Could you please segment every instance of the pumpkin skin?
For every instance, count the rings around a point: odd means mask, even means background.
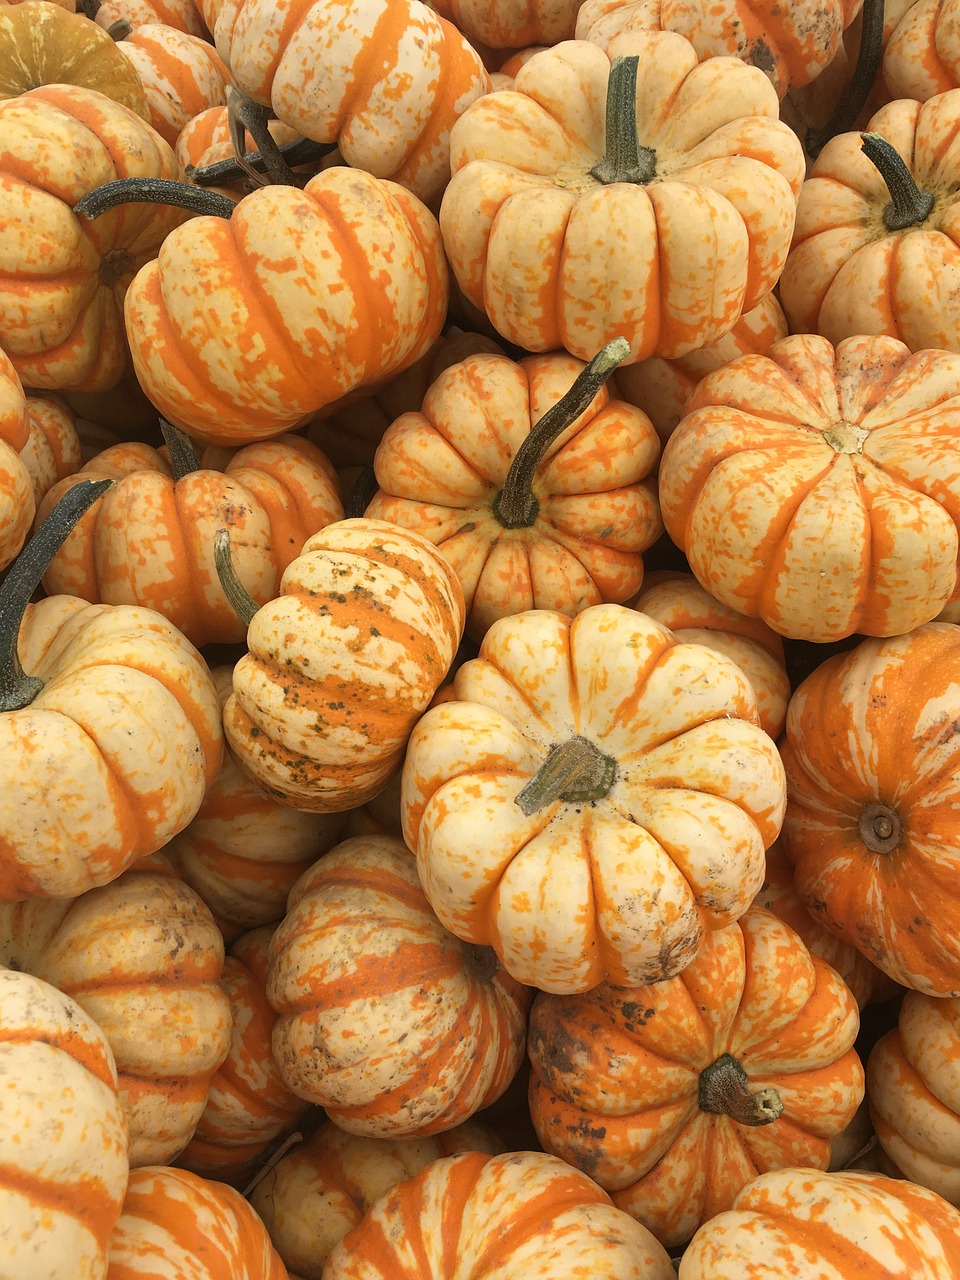
[[[956,1064],[960,1056],[960,1000],[929,997],[918,992],[908,992],[901,1003],[897,1026],[882,1036],[872,1049],[866,1065],[871,1118],[881,1147],[904,1177],[939,1194],[955,1206],[960,1202],[960,1086]]]
[[[193,0],[104,0],[97,10],[95,21],[107,31],[119,24],[135,28],[144,24],[162,23],[200,38],[208,38],[209,34],[197,6]]]
[[[61,397],[28,395],[27,404],[30,426],[30,437],[20,456],[29,473],[35,502],[39,504],[45,495],[57,482],[78,471],[83,464],[82,449],[76,426],[76,418],[66,402]]]
[[[74,998],[104,1031],[117,1064],[120,1097],[129,1137],[130,1166],[169,1162],[185,1147],[203,1111],[210,1079],[230,1048],[231,1004],[219,981],[224,961],[223,941],[206,907],[195,893],[173,875],[169,866],[158,858],[134,868],[109,885],[89,891],[76,899],[38,900],[0,907],[0,963],[29,972]]]
[[[358,1225],[366,1211],[390,1188],[417,1175],[434,1160],[469,1150],[497,1154],[504,1148],[494,1133],[478,1121],[466,1121],[455,1128],[431,1137],[380,1139],[349,1134],[330,1122],[323,1123],[308,1140],[292,1149],[271,1167],[250,1194],[250,1203],[261,1216],[284,1263],[304,1280],[320,1280],[327,1256],[347,1232]]]
[[[95,22],[45,1],[28,0],[21,4],[0,8],[0,99],[15,97],[40,85],[55,83],[75,84],[98,91],[129,108],[144,120],[150,119],[141,79],[124,57],[117,44]]]
[[[787,1169],[760,1175],[741,1192],[731,1209],[702,1226],[680,1260],[679,1280],[727,1280],[733,1274],[745,1280],[781,1280],[786,1275],[869,1275],[872,1280],[897,1280],[908,1275],[914,1280],[952,1280],[960,1271],[960,1215],[945,1200],[924,1188],[871,1172],[823,1172],[805,1169]]]
[[[475,47],[479,42],[492,50],[516,50],[535,45],[550,46],[573,37],[582,0],[535,0],[499,0],[495,3],[483,0],[437,0],[435,10],[455,25]]]
[[[233,668],[233,692],[222,712],[225,737],[242,769],[268,794],[291,806],[313,812],[338,812],[362,805],[384,788],[401,761],[412,729],[446,675],[463,634],[464,608],[460,584],[445,560],[426,539],[381,520],[352,519],[335,522],[309,539],[281,579],[280,595],[256,612],[247,630],[248,651]]]
[[[111,1236],[107,1280],[151,1280],[160,1275],[172,1276],[174,1265],[188,1280],[287,1280],[287,1273],[259,1218],[239,1192],[223,1183],[203,1179],[186,1170],[155,1165],[132,1171],[122,1213]]]
[[[167,419],[190,435],[218,444],[245,444],[288,431],[356,387],[401,371],[427,350],[442,329],[448,294],[447,272],[437,220],[404,188],[342,166],[318,174],[302,189],[269,185],[242,199],[229,219],[196,216],[165,239],[156,258],[139,272],[125,299],[125,320],[134,367],[146,393]],[[270,297],[269,320],[263,305],[252,300]],[[291,270],[277,271],[277,259],[291,264]]]
[[[661,623],[684,642],[702,644],[715,649],[736,663],[746,675],[755,695],[760,726],[775,740],[783,730],[790,691],[782,642],[778,635],[757,619],[749,619],[711,597],[690,574],[667,571],[655,571],[645,577],[642,589],[631,603],[635,609]]]
[[[586,991],[604,981],[638,986],[675,976],[692,960],[707,930],[727,925],[745,912],[762,881],[764,850],[778,834],[785,802],[782,767],[773,742],[757,725],[755,697],[739,667],[702,645],[682,644],[662,625],[622,605],[591,606],[571,620],[556,612],[531,610],[493,624],[480,646],[479,657],[461,665],[453,681],[456,699],[428,710],[412,733],[403,769],[401,806],[405,842],[415,851],[424,891],[444,925],[464,940],[493,947],[510,974],[540,990],[563,994]],[[586,739],[613,763],[613,784],[595,799],[578,783],[528,816],[516,799],[563,743]]]
[[[361,0],[333,5],[312,0],[292,0],[284,6],[282,22],[277,22],[275,0],[201,0],[199,7],[213,33],[217,50],[229,67],[238,88],[262,104],[271,106],[276,116],[305,137],[336,144],[346,164],[404,186],[430,206],[438,200],[449,178],[449,138],[451,126],[471,101],[490,90],[489,77],[477,52],[451,23],[417,0]]]
[[[212,46],[204,40],[162,23],[144,23],[137,26],[116,46],[138,73],[148,107],[150,122],[171,147],[175,147],[180,131],[193,116],[208,108],[226,104],[226,87],[230,77],[228,70]]]
[[[698,62],[692,44],[671,33],[640,34],[614,52],[639,55],[637,122],[640,143],[657,154],[650,182],[600,181],[590,173],[605,154],[606,97],[611,65],[608,55],[588,41],[566,41],[531,58],[517,72],[513,88],[484,96],[466,110],[451,132],[451,179],[441,203],[440,223],[451,268],[466,299],[487,315],[499,333],[530,353],[563,349],[586,361],[615,335],[630,341],[629,364],[655,355],[675,359],[722,336],[775,286],[789,248],[804,165],[800,141],[779,119],[776,95],[763,73],[736,60]]]
[[[131,606],[90,605],[76,597],[52,596],[28,606],[19,636],[20,659],[26,672],[47,682],[29,706],[0,715],[0,745],[5,763],[0,803],[0,902],[18,902],[30,897],[69,898],[114,879],[138,858],[159,848],[191,820],[219,767],[224,744],[217,696],[208,669],[196,650],[159,613]]]
[[[614,1207],[605,1193],[584,1175],[551,1156],[538,1152],[515,1152],[494,1156],[466,1153],[435,1161],[418,1175],[383,1195],[330,1255],[323,1280],[399,1280],[455,1280],[469,1264],[471,1280],[492,1280],[511,1275],[535,1275],[541,1280],[566,1280],[577,1273],[600,1280],[670,1280],[675,1274],[668,1256],[644,1227]]]
[[[836,344],[850,335],[883,334],[899,339],[914,351],[933,349],[960,351],[960,306],[956,284],[960,274],[956,205],[960,182],[955,149],[945,142],[960,128],[960,89],[921,103],[902,98],[883,106],[869,120],[866,132],[885,137],[904,160],[916,186],[935,197],[929,215],[917,224],[890,231],[883,218],[892,197],[878,170],[864,152],[860,132],[838,134],[822,149],[800,194],[793,244],[780,281],[780,298],[792,332],[820,333]]]
[[[412,529],[430,540],[453,566],[463,588],[467,612],[466,635],[479,642],[493,621],[530,608],[554,609],[572,615],[600,602],[622,602],[636,593],[644,574],[642,554],[662,532],[653,472],[659,455],[659,442],[646,414],[618,398],[608,382],[544,452],[529,487],[536,507],[531,522],[512,528],[496,505],[517,451],[546,412],[560,400],[586,365],[562,352],[515,361],[499,355],[474,355],[446,370],[428,389],[419,412],[403,414],[390,425],[376,452],[374,468],[379,488],[365,514]]]
[[[885,15],[885,38],[882,68],[883,79],[889,98],[906,98],[922,101],[960,86],[960,50],[957,43],[958,7],[956,0],[888,0]],[[888,23],[893,28],[886,32]]]
[[[4,284],[0,284],[0,341],[25,385],[41,390],[104,391],[119,382],[128,358],[121,311],[126,290],[138,268],[153,257],[169,231],[184,219],[183,211],[153,204],[124,204],[92,223],[79,219],[71,207],[98,184],[124,177],[178,177],[173,151],[147,123],[129,109],[93,89],[70,85],[45,85],[0,103],[0,123],[6,143],[0,169],[0,222],[5,228],[10,257]],[[24,258],[23,244],[32,246]]]
[[[6,1085],[0,1093],[0,1141],[5,1156],[0,1182],[0,1267],[6,1280],[103,1280],[107,1274],[107,1241],[121,1210],[128,1174],[126,1127],[117,1094],[117,1074],[111,1050],[100,1028],[75,1001],[31,975],[0,967],[0,1066]]]
[[[766,910],[754,907],[737,922],[709,935],[691,964],[675,979],[641,988],[601,986],[581,997],[538,995],[531,1011],[529,1036],[531,1116],[542,1146],[588,1174],[668,1248],[687,1242],[701,1224],[730,1207],[737,1193],[760,1171],[797,1166],[826,1169],[831,1157],[830,1139],[844,1131],[864,1096],[864,1070],[853,1046],[860,1025],[855,999],[835,971],[808,951],[797,934]]]
[[[251,931],[236,939],[223,963],[222,982],[232,1010],[232,1031],[229,1051],[209,1082],[204,1108],[191,1138],[177,1162],[195,1173],[235,1184],[249,1178],[256,1169],[257,1162],[278,1136],[296,1125],[308,1106],[285,1088],[273,1060],[271,1043],[275,1015],[266,998],[268,948],[274,931],[272,925]]]
[[[685,415],[666,446],[660,470],[660,498],[665,526],[702,585],[720,600],[748,616],[758,616],[781,635],[819,642],[841,639],[856,632],[876,636],[901,634],[932,620],[956,594],[960,512],[960,469],[954,440],[960,416],[960,358],[942,350],[913,353],[902,342],[880,336],[857,336],[835,347],[817,334],[795,334],[772,346],[766,356],[744,357],[704,378],[688,403]]]
[[[501,1095],[522,1062],[530,993],[501,969],[490,951],[464,946],[440,925],[421,890],[414,863],[401,841],[387,836],[360,837],[342,842],[304,874],[291,891],[287,914],[273,936],[268,964],[267,997],[279,1015],[273,1031],[273,1055],[284,1082],[298,1096],[324,1107],[329,1118],[348,1132],[376,1137],[425,1136],[455,1127]]]
[[[35,500],[30,474],[23,460],[7,443],[0,439],[0,573],[13,562],[22,548],[29,534],[35,511]]]
[[[344,516],[333,469],[318,448],[301,438],[287,435],[243,448],[229,456],[222,468],[208,464],[214,459],[198,458],[196,469],[174,474],[167,459],[146,445],[119,445],[90,460],[76,475],[55,486],[40,505],[40,521],[65,491],[81,480],[109,476],[117,481],[84,515],[50,563],[42,581],[47,592],[75,595],[95,603],[142,605],[163,614],[194,645],[242,643],[246,630],[222,591],[214,563],[214,538],[218,528],[229,529],[237,576],[260,605],[275,596],[284,570],[298,556],[307,537]]]
[[[758,8],[747,0],[725,0],[712,4],[690,3],[685,0],[586,0],[579,10],[576,26],[576,38],[589,40],[603,47],[623,32],[661,29],[677,32],[692,43],[700,60],[718,56],[732,56],[761,69],[770,79],[780,99],[792,89],[813,82],[839,50],[844,30],[850,25],[860,8],[863,0],[795,0],[790,5]]]
[[[192,181],[195,169],[235,157],[230,135],[226,105],[208,107],[193,115],[181,128],[174,146],[175,155],[185,178]],[[279,145],[294,141],[298,135],[281,121],[269,120],[268,127],[270,134]],[[248,193],[244,180],[208,188],[236,200]],[[256,144],[244,130],[245,150],[253,151]]]
[[[960,677],[960,626],[933,622],[901,637],[864,641],[850,652],[827,659],[798,687],[791,700],[781,752],[787,776],[788,802],[783,831],[784,847],[794,865],[796,889],[816,919],[902,985],[936,996],[960,996],[960,907],[952,890],[955,860],[960,739],[956,731],[955,685]]]

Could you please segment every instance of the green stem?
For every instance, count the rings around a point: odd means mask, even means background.
[[[297,179],[268,128],[269,113],[266,107],[256,102],[234,86],[227,88],[227,111],[230,134],[236,161],[255,185],[264,185],[266,181],[279,185],[297,186]],[[244,135],[246,131],[252,137],[263,160],[265,175],[245,162]]]
[[[364,513],[378,490],[377,482],[373,465],[367,465],[360,470],[348,494],[345,505],[345,518],[358,518],[363,517]]]
[[[586,802],[604,798],[609,792],[615,780],[617,768],[615,760],[605,754],[590,740],[578,735],[553,748],[537,772],[514,799],[527,817],[559,799],[570,802]]]
[[[229,218],[236,206],[235,202],[218,193],[201,188],[189,183],[168,179],[142,177],[120,179],[105,183],[95,188],[82,197],[73,208],[74,213],[81,217],[91,220],[124,203],[140,202],[171,205],[184,208],[195,214]]]
[[[929,215],[935,202],[934,195],[918,187],[903,159],[893,146],[883,135],[876,133],[860,133],[861,143],[864,152],[880,173],[891,196],[891,201],[883,210],[883,223],[889,231],[902,230],[922,224]]]
[[[169,454],[174,480],[178,481],[187,475],[200,469],[200,463],[192,442],[186,434],[161,417],[160,422],[160,429]]]
[[[726,1115],[743,1126],[758,1127],[772,1123],[782,1114],[783,1104],[777,1090],[771,1087],[753,1093],[749,1087],[749,1077],[739,1061],[728,1053],[724,1053],[699,1074],[699,1106],[702,1111]]]
[[[215,566],[221,586],[228,601],[240,620],[247,628],[260,607],[242,584],[236,574],[232,559],[230,547],[230,536],[227,529],[221,527],[215,534],[214,552]]]
[[[547,450],[560,434],[584,412],[615,369],[629,355],[630,345],[626,338],[619,337],[608,342],[580,373],[564,396],[544,413],[518,448],[501,489],[493,504],[494,515],[505,528],[523,528],[532,526],[537,518],[539,506],[531,488],[535,474]]]
[[[636,87],[639,56],[633,55],[615,57],[611,64],[606,101],[605,138],[605,154],[589,173],[603,184],[622,182],[641,184],[649,183],[656,175],[656,151],[639,143],[637,124]]]
[[[830,118],[824,125],[808,130],[805,140],[805,149],[808,156],[814,160],[829,140],[838,134],[853,130],[857,120],[866,103],[880,68],[883,50],[884,0],[864,0],[861,23],[861,38],[856,64],[846,89]]]
[[[21,551],[11,567],[0,591],[0,711],[15,711],[30,705],[43,688],[45,682],[38,677],[25,675],[18,653],[18,637],[25,610],[55,555],[84,514],[115,482],[110,479],[80,481],[71,487],[58,501]]]
[[[187,166],[185,172],[191,182],[201,186],[220,185],[241,180],[252,169],[258,173],[266,173],[266,163],[260,151],[245,152],[242,159],[236,156],[204,166],[195,167]],[[320,143],[308,138],[299,138],[278,147],[288,166],[314,164],[336,149],[336,143]],[[301,176],[309,177],[315,175],[294,175],[299,186]]]

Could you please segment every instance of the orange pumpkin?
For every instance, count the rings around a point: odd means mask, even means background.
[[[34,897],[69,898],[114,879],[137,859],[159,848],[191,820],[219,767],[223,744],[217,696],[207,667],[194,647],[157,612],[130,606],[91,605],[72,596],[52,596],[28,605],[53,545],[106,482],[86,482],[68,493],[21,554],[2,586],[3,626],[0,640],[0,751],[4,760],[4,785],[0,794],[0,903]]]
[[[564,1280],[578,1274],[597,1280],[673,1280],[675,1272],[666,1253],[640,1224],[612,1205],[607,1195],[586,1176],[542,1152],[516,1152],[498,1156],[466,1153],[434,1161],[419,1174],[384,1194],[329,1256],[323,1280],[423,1280],[425,1258],[437,1280],[453,1280],[469,1268],[470,1280],[494,1280],[507,1275],[537,1276],[539,1280]]]
[[[958,12],[956,0],[887,0],[885,23],[889,28],[885,42],[882,69],[883,80],[889,97],[924,101],[938,94],[960,87],[960,47],[958,43]]]
[[[420,411],[403,414],[386,430],[373,464],[379,488],[365,514],[414,530],[431,541],[454,567],[463,589],[467,612],[466,633],[479,642],[493,621],[530,608],[554,609],[571,615],[600,602],[622,602],[635,594],[644,576],[642,554],[662,533],[653,472],[660,446],[647,416],[603,385],[627,346],[623,341],[609,344],[589,365],[561,353],[515,361],[499,355],[474,355],[446,370],[427,391]]]
[[[230,77],[228,70],[214,49],[207,41],[168,25],[154,22],[139,24],[117,44],[117,48],[138,74],[149,112],[150,123],[171,147],[175,147],[180,132],[190,119],[205,109],[226,104],[226,87]]]
[[[270,948],[267,995],[278,1016],[273,1035],[274,1058],[285,1084],[300,1097],[324,1107],[329,1118],[348,1132],[377,1137],[423,1136],[453,1128],[502,1095],[523,1058],[530,993],[501,969],[491,951],[462,944],[441,926],[423,895],[411,857],[398,839],[360,836],[341,843],[304,874],[291,891],[287,914],[275,933]]]
[[[117,1073],[110,1047],[101,1029],[76,1002],[34,976],[0,967],[0,1072],[4,1082],[0,1097],[0,1144],[4,1153],[0,1182],[0,1273],[12,1280],[28,1280],[32,1277],[97,1280],[105,1276],[108,1238],[119,1215],[128,1178],[127,1133],[117,1093]]]
[[[497,1154],[503,1146],[487,1127],[476,1121],[466,1121],[457,1127],[432,1137],[381,1139],[350,1134],[330,1122],[323,1123],[307,1141],[296,1146],[273,1165],[250,1193],[250,1203],[261,1216],[282,1259],[303,1280],[322,1280],[322,1271],[329,1253],[348,1231],[357,1226],[368,1209],[390,1188],[417,1175],[433,1161],[468,1150]]]
[[[0,963],[34,974],[74,999],[103,1030],[116,1061],[132,1166],[171,1161],[186,1145],[202,1113],[211,1078],[230,1048],[231,1006],[220,980],[224,959],[222,938],[202,901],[159,858],[132,869],[108,885],[87,892],[74,899],[34,900],[0,907]]]
[[[56,396],[31,395],[26,397],[30,429],[29,439],[20,456],[29,474],[35,502],[39,505],[43,498],[56,483],[77,472],[83,464],[82,449],[75,416],[64,399]]]
[[[196,170],[223,161],[232,161],[235,157],[230,131],[227,106],[209,106],[192,116],[181,128],[174,147],[176,158],[185,178],[193,182]],[[268,124],[269,132],[279,146],[291,142],[299,135],[281,122],[272,119]],[[211,189],[238,201],[249,189],[242,179],[218,185],[212,185]],[[244,145],[248,153],[255,150],[254,140],[244,131]]]
[[[30,439],[30,423],[26,399],[20,379],[9,357],[0,348],[0,573],[14,560],[25,543],[35,514],[36,502],[29,470],[20,455]]]
[[[479,43],[492,50],[516,50],[533,45],[550,46],[573,37],[581,0],[496,0],[436,0],[435,7],[438,13],[452,22],[475,46]]]
[[[592,605],[572,619],[551,611],[531,610],[497,622],[486,632],[478,657],[459,667],[454,682],[456,700],[435,706],[422,717],[410,738],[402,780],[403,839],[415,851],[425,892],[443,924],[468,942],[492,946],[515,978],[543,990],[566,994],[589,990],[604,980],[630,986],[670,979],[692,961],[706,931],[727,925],[745,912],[762,881],[765,849],[779,833],[785,799],[784,778],[774,742],[758,727],[755,698],[741,670],[723,655],[699,645],[682,643],[657,622],[622,605]]]
[[[778,118],[777,96],[763,73],[734,59],[698,63],[694,47],[679,35],[662,33],[631,36],[612,65],[606,53],[587,41],[566,41],[531,58],[518,70],[513,89],[485,95],[467,109],[451,131],[452,178],[440,207],[440,225],[453,272],[466,299],[486,314],[498,332],[530,353],[563,349],[586,361],[615,335],[628,339],[631,363],[654,355],[674,359],[719,338],[772,289],[786,260],[805,166],[800,141]]]
[[[857,336],[833,346],[823,337],[798,333],[774,345],[765,356],[743,357],[705,377],[687,404],[684,417],[665,448],[660,471],[660,500],[666,528],[703,586],[724,603],[790,637],[826,643],[852,634],[895,635],[929,622],[957,594],[960,509],[960,463],[954,441],[960,417],[960,356],[942,351],[911,352],[903,343],[887,337]]]
[[[287,1272],[258,1216],[236,1190],[222,1183],[206,1180],[186,1170],[154,1165],[132,1171],[121,1215],[110,1238],[108,1280],[152,1280],[177,1266],[191,1280],[287,1280]]]
[[[731,1209],[702,1226],[680,1260],[678,1280],[779,1280],[785,1275],[802,1276],[827,1275],[868,1276],[873,1280],[944,1280],[960,1273],[960,1213],[944,1200],[926,1189],[872,1172],[822,1172],[806,1169],[791,1169],[762,1174],[745,1187]]]
[[[24,383],[34,389],[102,391],[118,383],[128,359],[121,311],[127,287],[140,266],[152,258],[169,231],[183,219],[182,211],[153,204],[126,204],[92,225],[73,215],[72,206],[97,185],[124,177],[176,177],[176,163],[171,149],[145,121],[129,109],[91,88],[59,84],[42,86],[0,103],[0,125],[5,141],[0,164],[0,220],[12,245],[23,245],[0,280],[0,341]]]
[[[319,449],[300,437],[284,436],[245,447],[228,457],[221,468],[198,459],[187,440],[166,426],[170,461],[146,445],[118,445],[93,458],[79,473],[55,486],[41,503],[37,518],[42,519],[61,495],[83,478],[111,477],[117,482],[85,514],[54,557],[42,580],[47,593],[71,594],[96,603],[141,605],[161,613],[195,645],[241,643],[246,630],[225,597],[214,565],[214,537],[218,527],[230,530],[236,572],[244,586],[261,605],[276,595],[284,569],[299,555],[306,538],[344,515],[332,467]]]
[[[960,678],[960,626],[934,622],[899,637],[865,641],[849,652],[827,659],[799,686],[790,702],[782,751],[789,796],[783,831],[784,846],[794,866],[796,889],[816,919],[901,984],[937,996],[960,996],[960,904],[953,890],[960,764],[955,690]]]
[[[309,539],[282,577],[279,596],[251,614],[247,634],[248,651],[234,668],[233,689],[222,714],[225,736],[241,767],[269,794],[294,807],[317,812],[336,812],[357,807],[383,789],[401,762],[411,730],[442,681],[456,653],[464,623],[463,595],[452,568],[426,539],[384,521],[353,519],[335,522]]]
[[[201,38],[206,38],[209,34],[197,6],[193,0],[103,0],[102,4],[96,0],[84,0],[90,7],[95,9],[95,21],[106,30],[120,28],[120,32],[125,33],[127,29],[147,23],[162,23]]]

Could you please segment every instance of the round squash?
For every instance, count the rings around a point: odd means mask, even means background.
[[[226,88],[230,78],[229,72],[212,46],[205,40],[168,25],[154,22],[139,24],[116,45],[117,49],[135,70],[142,86],[151,124],[173,148],[184,125],[201,111],[226,104]]]

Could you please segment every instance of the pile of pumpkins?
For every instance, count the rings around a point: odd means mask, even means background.
[[[0,12],[0,1275],[9,1280],[664,1280],[960,1280],[960,3],[955,0],[695,0],[9,0]]]

